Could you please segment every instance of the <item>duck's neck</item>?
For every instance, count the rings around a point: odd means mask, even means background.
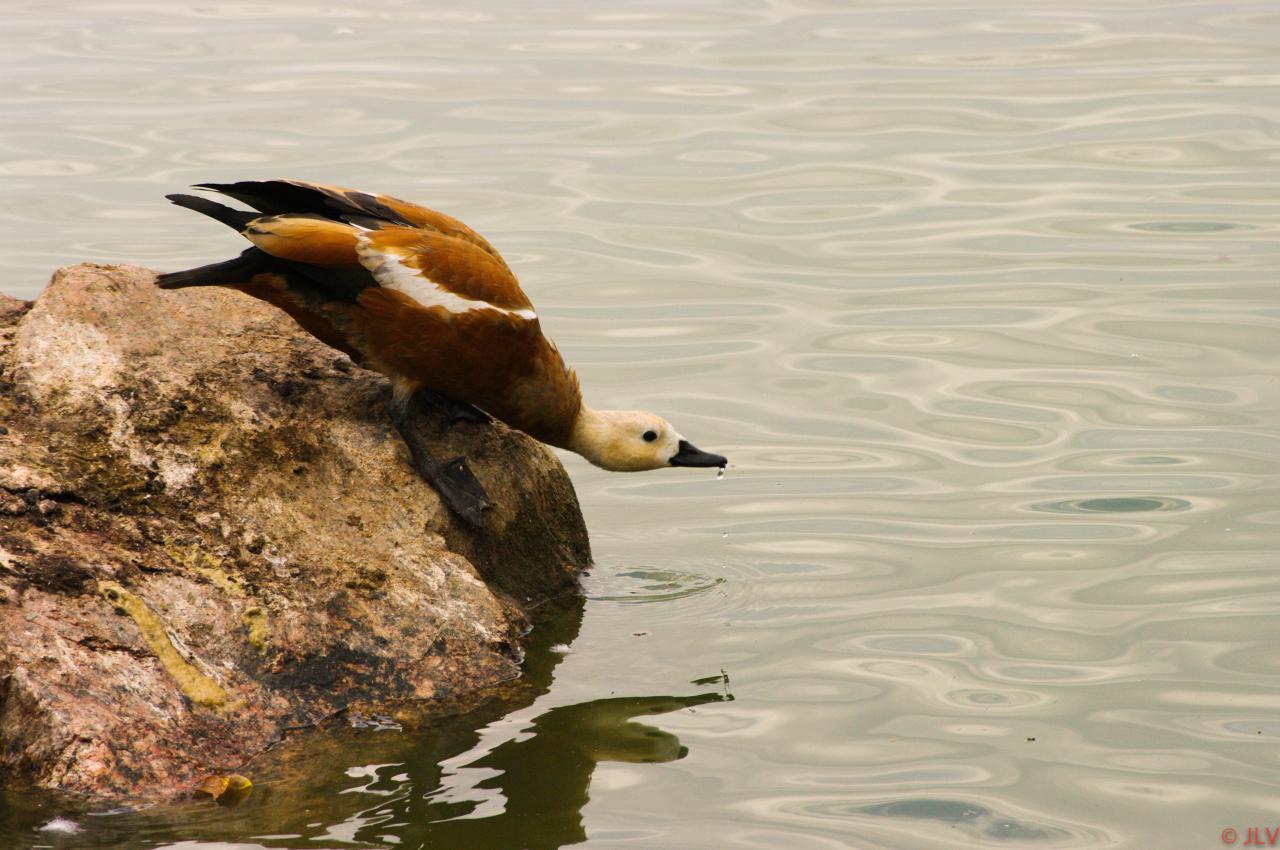
[[[580,455],[594,465],[607,469],[611,468],[607,460],[612,439],[612,429],[607,410],[603,412],[595,410],[582,403],[567,441],[564,447]]]

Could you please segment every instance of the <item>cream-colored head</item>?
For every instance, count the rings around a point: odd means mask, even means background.
[[[672,466],[721,467],[727,464],[726,458],[699,450],[682,437],[666,420],[654,414],[641,411],[596,411],[584,405],[577,418],[567,448],[581,455],[594,465],[613,471],[640,471]]]

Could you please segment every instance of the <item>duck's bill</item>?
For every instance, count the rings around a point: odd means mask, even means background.
[[[677,453],[669,459],[670,466],[685,467],[723,467],[727,465],[727,459],[720,455],[702,451],[686,440],[680,440]]]

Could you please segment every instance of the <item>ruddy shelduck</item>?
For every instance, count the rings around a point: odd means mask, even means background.
[[[157,284],[165,290],[211,284],[239,290],[279,307],[320,340],[389,377],[393,387],[392,418],[409,446],[415,467],[457,513],[477,527],[488,499],[461,457],[440,464],[410,435],[407,420],[411,400],[428,397],[449,409],[455,419],[492,416],[548,444],[575,452],[597,466],[613,471],[639,471],[671,466],[724,467],[727,458],[697,449],[661,417],[648,412],[595,410],[583,403],[577,377],[542,333],[535,309],[501,256],[482,236],[451,216],[395,198],[294,180],[271,180],[198,185],[246,204],[257,212],[241,211],[201,197],[179,194],[166,196],[175,204],[203,213],[239,231],[253,246],[232,260],[159,276]]]

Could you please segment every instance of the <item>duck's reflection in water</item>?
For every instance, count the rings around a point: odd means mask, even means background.
[[[689,751],[675,735],[636,720],[733,698],[723,693],[706,693],[697,695],[612,698],[553,708],[536,718],[523,736],[501,743],[486,754],[466,764],[459,774],[480,770],[489,775],[472,784],[468,799],[453,799],[457,792],[444,783],[420,802],[413,820],[402,824],[395,833],[413,847],[557,848],[587,840],[580,813],[588,800],[591,776],[600,762],[657,763],[682,759]],[[481,810],[498,809],[486,815],[476,813]]]
[[[417,728],[412,753],[401,752],[365,777],[367,783],[347,793],[371,792],[380,796],[378,803],[348,818],[344,828],[313,836],[313,841],[345,835],[351,840],[386,846],[388,839],[399,847],[549,850],[587,840],[581,812],[588,801],[593,770],[600,762],[657,763],[682,759],[689,751],[674,735],[641,721],[646,718],[730,700],[725,673],[693,680],[694,685],[723,689],[689,696],[653,696],[609,698],[550,708],[526,724],[504,731],[505,715],[526,708],[550,689],[555,669],[565,656],[556,649],[576,638],[582,617],[581,598],[545,615],[528,639],[523,676],[508,685],[510,692],[479,710]]]

